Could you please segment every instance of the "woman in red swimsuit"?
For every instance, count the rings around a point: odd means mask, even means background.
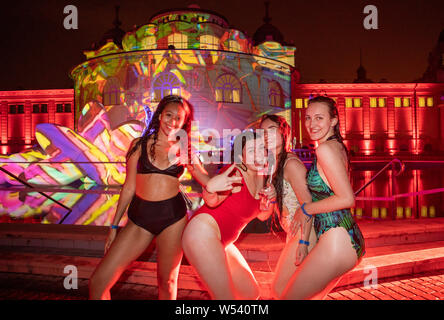
[[[235,139],[234,146],[241,141],[242,145],[242,162],[240,166],[233,165],[224,167],[222,173],[210,179],[203,191],[203,196],[205,203],[194,215],[184,230],[182,242],[184,252],[188,260],[195,268],[201,278],[206,284],[212,299],[257,299],[259,295],[258,285],[250,268],[240,252],[234,244],[244,227],[253,219],[270,213],[260,211],[260,199],[258,195],[263,187],[263,176],[259,171],[264,165],[265,160],[263,139],[259,140],[256,148],[256,133],[248,131],[249,135],[242,134]],[[232,155],[232,161],[237,158]]]

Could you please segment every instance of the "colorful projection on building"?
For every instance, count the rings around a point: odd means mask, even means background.
[[[75,83],[75,98],[77,111],[90,101],[97,100],[105,106],[118,105],[126,109],[129,117],[140,120],[145,116],[144,110],[153,110],[162,97],[167,94],[179,94],[190,100],[196,109],[195,115],[203,129],[212,128],[219,130],[241,128],[254,121],[263,113],[278,113],[291,106],[290,87],[290,70],[294,63],[294,48],[270,41],[254,46],[249,38],[243,32],[228,27],[228,22],[221,16],[204,10],[185,9],[161,13],[152,18],[150,22],[127,33],[123,38],[121,47],[111,41],[97,50],[84,52],[88,60],[73,69],[71,75]],[[221,80],[225,80],[230,86],[221,85]],[[280,99],[270,98],[271,94]]]
[[[87,61],[72,69],[76,110],[75,131],[65,127],[51,124],[37,124],[35,135],[39,145],[38,149],[10,156],[1,156],[0,166],[26,181],[38,185],[67,185],[77,181],[106,185],[120,185],[125,181],[125,155],[131,141],[141,134],[161,98],[169,94],[178,94],[189,100],[194,107],[195,120],[199,121],[199,130],[218,130],[221,137],[224,129],[244,129],[265,113],[285,114],[291,124],[290,111],[291,101],[290,86],[294,49],[271,41],[255,46],[241,31],[229,28],[225,19],[219,15],[201,10],[185,10],[158,14],[147,24],[127,33],[122,40],[122,47],[112,42],[107,43],[97,50],[85,52]],[[1,172],[0,183],[17,185],[21,183]]]
[[[1,166],[8,171],[31,184],[42,185],[67,185],[76,181],[89,182],[106,185],[119,185],[123,183],[125,178],[125,157],[128,147],[132,140],[140,136],[145,126],[143,123],[133,120],[121,122],[113,128],[113,118],[120,118],[120,114],[112,107],[106,108],[97,102],[91,102],[84,107],[78,122],[78,133],[66,127],[50,124],[39,124],[36,128],[36,138],[40,147],[39,149],[9,156],[0,156]],[[0,177],[0,182],[15,185],[23,184],[2,171]]]

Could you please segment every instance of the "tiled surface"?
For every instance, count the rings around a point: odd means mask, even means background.
[[[436,274],[425,276],[415,277],[378,284],[372,288],[370,286],[336,291],[328,295],[327,299],[330,300],[444,300],[444,271],[441,271],[441,274]]]
[[[440,274],[433,274],[388,282],[378,284],[376,288],[372,288],[360,287],[332,292],[327,296],[326,300],[444,300],[444,271]],[[85,279],[80,279],[78,283],[78,289],[74,289],[68,290],[63,287],[63,277],[11,273],[0,273],[0,300],[84,300],[88,298],[88,281]],[[121,283],[117,283],[111,291],[112,299],[123,300],[152,300],[157,299],[158,290],[155,286],[139,284]],[[206,300],[210,298],[207,293],[199,290],[178,289],[178,300]]]

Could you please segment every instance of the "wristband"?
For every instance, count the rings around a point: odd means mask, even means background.
[[[110,225],[110,228],[113,229],[117,229],[120,227],[117,225]]]
[[[305,215],[311,219],[312,217],[312,215],[307,213],[305,209],[305,207],[304,209],[306,203],[303,203],[301,207],[301,209],[304,215]]]
[[[307,241],[301,239],[300,241],[299,239],[299,244],[304,244],[308,246],[310,243]]]

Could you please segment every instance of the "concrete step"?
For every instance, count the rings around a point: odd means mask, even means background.
[[[0,224],[0,250],[12,250],[24,252],[36,252],[52,254],[61,254],[79,256],[102,257],[105,242],[109,229],[104,226],[80,225],[19,224]],[[387,247],[389,251],[396,246],[400,247],[412,244],[431,243],[444,240],[444,218],[435,218],[431,219],[418,219],[386,221],[374,221],[362,220],[358,222],[364,236],[368,253],[374,248],[382,248]],[[248,262],[273,262],[277,261],[285,244],[285,234],[281,232],[276,234],[266,233],[258,234],[248,233],[242,233],[236,244]],[[156,262],[156,256],[155,243],[154,242],[138,260]]]
[[[368,285],[377,284],[370,278],[374,275],[377,282],[382,282],[394,277],[411,276],[431,271],[444,270],[444,246],[438,247],[365,257],[357,267],[343,277],[337,287],[358,286],[364,286],[366,280]],[[6,251],[8,252],[0,252],[0,272],[7,272],[62,276],[66,276],[65,267],[71,265],[76,266],[79,279],[89,279],[100,259],[96,257],[86,257],[16,252]],[[120,278],[120,282],[157,286],[156,272],[157,266],[155,262],[134,261]],[[271,283],[275,265],[262,262],[251,262],[250,266],[260,286],[262,298],[267,299],[271,298]],[[192,266],[182,264],[180,271],[178,287],[182,289],[206,292],[205,287]]]

